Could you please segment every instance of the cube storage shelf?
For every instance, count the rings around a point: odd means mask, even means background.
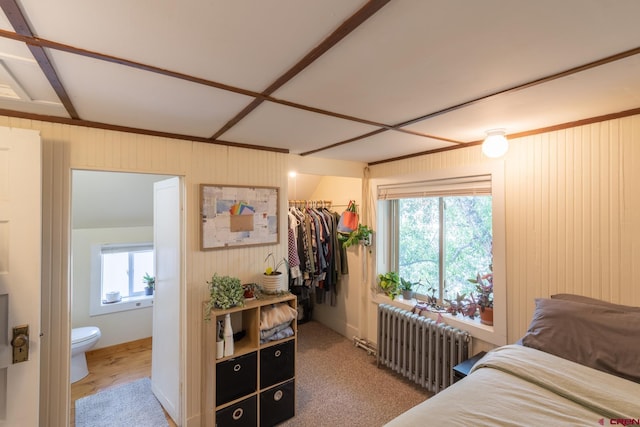
[[[211,321],[205,323],[205,371],[203,409],[206,426],[215,427],[270,427],[295,416],[295,365],[297,342],[297,319],[293,319],[291,325],[295,335],[284,339],[260,344],[260,311],[273,304],[285,303],[297,310],[297,300],[295,295],[288,294],[246,301],[244,307],[234,307],[227,310],[211,310]],[[223,320],[227,313],[231,314],[234,331],[245,330],[245,336],[234,342],[234,355],[216,359],[216,325],[218,320]]]

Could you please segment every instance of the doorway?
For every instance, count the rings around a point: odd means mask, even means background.
[[[124,275],[130,276],[129,284],[118,287],[119,296],[114,302],[108,300],[106,293],[114,291],[107,289],[102,271],[103,256],[111,250],[126,251],[127,255],[150,247],[155,253],[154,242],[157,238],[154,231],[154,187],[162,182],[171,181],[181,184],[180,178],[167,175],[81,170],[72,170],[71,183],[71,260],[70,264],[71,326],[75,328],[92,326],[100,329],[101,336],[93,350],[116,348],[153,337],[154,324],[160,316],[154,316],[154,301],[159,295],[149,296],[142,292],[144,285],[137,277],[146,274],[154,275],[157,269],[144,263],[139,266],[140,272],[132,272],[137,261],[133,260],[130,269],[125,268]],[[175,234],[182,235],[183,224],[182,219],[174,225],[179,230],[173,230]],[[175,298],[175,313],[180,313],[180,298]],[[184,282],[178,274],[178,286],[181,290]],[[179,343],[179,336],[174,340]]]

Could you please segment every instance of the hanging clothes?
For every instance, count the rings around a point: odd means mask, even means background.
[[[346,263],[346,250],[342,247],[337,235],[337,222],[340,214],[331,211],[325,207],[320,208],[308,207],[301,209],[293,205],[289,210],[289,260],[291,265],[297,265],[300,271],[292,273],[292,286],[305,286],[314,294],[316,303],[329,303],[336,306],[341,275],[348,274],[348,267]]]

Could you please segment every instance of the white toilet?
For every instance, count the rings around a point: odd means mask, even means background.
[[[86,360],[85,352],[93,348],[102,335],[98,327],[90,326],[88,327],[73,328],[71,336],[71,360],[70,369],[71,373],[70,377],[72,383],[76,382],[88,375],[88,370]]]

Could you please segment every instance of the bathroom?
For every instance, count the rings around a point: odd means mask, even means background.
[[[153,297],[146,295],[129,299],[114,294],[108,301],[106,293],[113,290],[101,287],[101,254],[110,247],[148,249],[147,263],[142,268],[153,277],[153,183],[168,178],[164,175],[153,175],[74,170],[72,177],[72,245],[71,276],[72,298],[72,337],[77,350],[79,335],[84,335],[85,341],[82,350],[89,351],[151,337],[153,328]],[[77,351],[71,364],[72,383],[78,381],[87,374],[81,364],[85,356]],[[134,284],[134,291],[140,291],[144,286],[143,282]]]

